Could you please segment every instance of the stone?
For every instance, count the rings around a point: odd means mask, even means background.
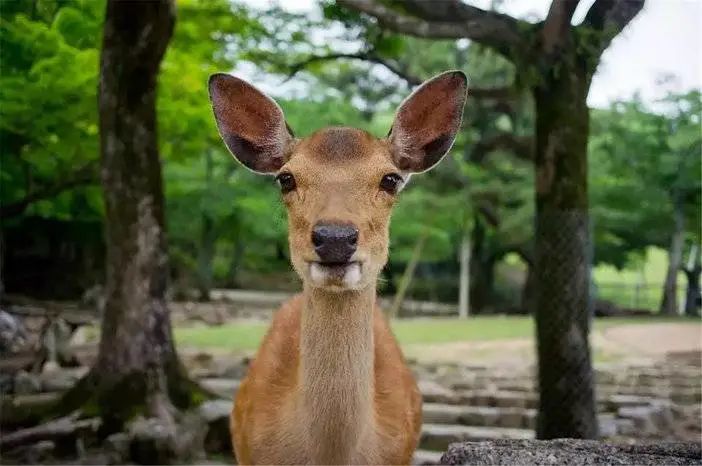
[[[673,402],[684,405],[694,405],[699,404],[702,400],[702,393],[695,389],[690,390],[676,389],[671,395],[670,397]]]
[[[424,403],[422,407],[422,421],[427,423],[448,424],[458,424],[465,410],[464,406],[433,403]]]
[[[653,418],[653,413],[655,408],[648,406],[627,406],[619,408],[617,413],[618,417],[631,420],[634,424],[636,430],[639,436],[651,435],[656,433],[657,431]]]
[[[80,367],[67,369],[59,368],[54,370],[48,369],[43,370],[39,378],[43,392],[51,392],[58,391],[63,392],[73,387],[78,380],[85,375],[88,369],[87,367]]]
[[[461,424],[472,426],[477,426],[494,427],[499,425],[500,411],[498,408],[482,406],[472,406],[463,410],[459,420]]]
[[[520,408],[503,408],[499,410],[498,425],[500,427],[518,428],[522,428],[526,427],[525,416],[525,410]]]
[[[440,452],[424,450],[416,450],[411,460],[411,464],[419,466],[422,465],[439,465],[441,459],[442,453]]]
[[[600,437],[605,438],[615,437],[618,432],[617,427],[617,422],[615,416],[612,414],[599,414],[598,419],[599,431]]]
[[[41,383],[38,376],[22,370],[15,375],[13,383],[14,385],[14,395],[29,395],[41,392]]]
[[[199,380],[200,383],[203,387],[219,396],[226,398],[233,398],[238,390],[240,383],[240,381],[236,379],[218,378],[204,378]]]
[[[50,440],[41,440],[27,448],[24,452],[23,459],[26,464],[35,464],[48,461],[54,457],[55,443]]]
[[[21,319],[10,313],[0,309],[0,354],[5,353],[10,353],[18,351],[27,343],[27,332],[23,324]]]
[[[230,416],[233,406],[233,402],[229,400],[210,400],[201,404],[198,409],[200,416],[207,425],[207,429],[204,440],[204,448],[207,453],[231,453],[232,449],[230,427]]]
[[[441,459],[441,464],[454,465],[480,464],[485,465],[524,465],[528,464],[553,465],[567,464],[576,466],[598,464],[679,465],[702,464],[702,454],[699,443],[686,443],[660,442],[648,444],[616,445],[590,440],[561,439],[548,441],[540,440],[498,440],[482,442],[453,443]]]
[[[418,386],[423,398],[424,402],[452,403],[457,401],[457,396],[455,392],[431,380],[418,380]]]
[[[130,439],[128,434],[123,432],[118,432],[107,437],[103,442],[103,448],[106,458],[106,463],[113,464],[123,464],[129,461],[130,443]]]
[[[617,430],[617,434],[621,436],[637,436],[638,434],[634,421],[630,419],[616,419]]]
[[[499,428],[487,427],[433,424],[423,424],[420,442],[420,448],[430,450],[445,450],[452,442],[471,441],[478,441],[492,439],[527,439],[535,437],[533,431],[522,429]]]
[[[148,418],[138,417],[128,425],[128,429],[130,442],[129,447],[129,455],[131,460],[139,464],[172,464],[178,462],[178,454],[179,448],[176,427],[174,423],[165,421],[157,418]]]

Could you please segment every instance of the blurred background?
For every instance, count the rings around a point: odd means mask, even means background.
[[[120,374],[105,353],[130,346],[117,328],[140,334],[139,316],[165,315],[166,341],[158,341],[178,363],[183,380],[196,381],[206,395],[170,396],[178,410],[199,409],[208,427],[204,447],[209,459],[230,461],[226,418],[231,398],[275,308],[301,286],[289,263],[285,211],[272,178],[255,176],[233,160],[217,133],[207,92],[208,75],[224,71],[249,80],[277,100],[297,137],[331,125],[360,127],[381,138],[388,132],[397,106],[420,82],[448,68],[466,71],[470,88],[461,131],[448,157],[430,173],[412,178],[392,216],[390,260],[377,287],[395,332],[420,381],[425,401],[425,426],[416,462],[436,462],[450,441],[541,437],[700,440],[700,333],[702,90],[702,3],[691,0],[606,2],[601,0],[339,1],[192,0],[128,2],[93,0],[12,0],[0,2],[0,184],[1,230],[0,323],[3,453],[8,462],[141,460],[113,438],[134,416],[118,415],[119,427],[97,434],[114,399],[97,396],[108,367]],[[157,251],[138,263],[143,200],[152,200]],[[49,429],[28,438],[25,431],[71,414],[68,433]],[[145,352],[144,360],[130,363],[148,380],[152,364],[171,366]],[[583,339],[553,341],[574,327]],[[137,384],[134,401],[152,389]],[[150,290],[147,297],[135,291],[142,282]],[[92,411],[75,399],[96,401]],[[142,267],[130,277],[128,264]],[[87,379],[89,392],[76,390]]]

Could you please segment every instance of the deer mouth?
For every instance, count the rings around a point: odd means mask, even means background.
[[[353,287],[359,283],[361,278],[361,263],[357,261],[341,262],[324,262],[312,261],[310,264],[310,277],[314,283],[320,286],[327,286],[331,285],[336,287],[349,288]]]

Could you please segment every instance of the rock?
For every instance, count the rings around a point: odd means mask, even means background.
[[[58,372],[61,368],[58,362],[51,360],[47,360],[42,366],[41,374],[52,374]]]
[[[423,424],[420,442],[420,448],[430,450],[445,450],[452,442],[471,441],[478,441],[492,439],[526,439],[533,438],[534,434],[533,431],[521,429],[502,428],[471,426],[432,424]]]
[[[47,392],[51,392],[58,391],[62,392],[72,388],[79,379],[87,372],[88,368],[84,367],[80,367],[78,368],[47,370],[45,369],[39,377],[41,383],[42,391]]]
[[[239,387],[240,381],[236,379],[214,378],[204,378],[199,381],[203,387],[219,396],[229,399],[234,397]]]
[[[520,465],[529,464],[552,465],[632,464],[645,465],[656,465],[660,464],[677,465],[702,464],[702,453],[699,443],[673,443],[661,442],[648,444],[616,445],[589,440],[561,439],[548,441],[538,440],[498,440],[482,442],[465,442],[452,444],[441,458],[441,464],[452,465],[480,464],[487,465]]]
[[[105,462],[111,464],[123,464],[129,461],[130,445],[130,439],[128,433],[120,432],[111,435],[106,438],[103,443],[103,447],[105,455]]]
[[[412,458],[411,463],[413,465],[439,465],[442,454],[441,452],[432,451],[424,450],[416,450]]]
[[[218,400],[209,400],[204,402],[198,407],[198,411],[201,417],[208,423],[214,422],[224,418],[228,419],[233,408],[233,401],[224,399]]]
[[[207,431],[204,440],[204,448],[207,453],[225,453],[229,454],[232,452],[231,435],[229,427],[230,423],[230,416],[233,406],[233,402],[229,400],[212,400],[202,403],[198,409],[200,416],[207,424]]]
[[[431,380],[419,380],[418,385],[420,391],[425,402],[450,403],[455,402],[457,398],[456,393],[449,389]]]
[[[179,449],[176,427],[174,423],[164,421],[157,418],[148,418],[138,417],[128,425],[130,459],[139,464],[172,464],[177,462]]]
[[[501,413],[498,408],[483,406],[473,406],[463,412],[460,418],[460,422],[465,425],[480,426],[491,427],[498,426]]]
[[[0,353],[8,353],[15,352],[22,348],[27,343],[27,332],[20,318],[0,309]]]
[[[422,407],[422,421],[426,423],[447,424],[458,424],[461,417],[467,410],[463,406],[443,404],[433,403],[424,403]]]
[[[598,419],[599,431],[600,437],[605,438],[613,437],[617,435],[617,423],[614,414],[599,414]]]
[[[54,456],[55,443],[50,440],[42,440],[26,448],[22,454],[22,458],[25,464],[36,464],[41,462],[45,462],[53,458]]]
[[[41,383],[38,376],[34,374],[31,374],[25,371],[19,371],[14,378],[14,391],[15,395],[29,395],[41,392]]]
[[[653,420],[653,415],[655,408],[648,406],[628,406],[619,408],[617,413],[619,418],[628,419],[632,421],[639,436],[654,435],[657,431],[655,424]]]
[[[527,423],[525,413],[526,409],[514,408],[504,408],[499,411],[498,425],[499,427],[520,428],[527,428]]]

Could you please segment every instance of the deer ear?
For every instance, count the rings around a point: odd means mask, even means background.
[[[460,71],[447,71],[425,82],[403,101],[397,112],[389,137],[394,162],[399,169],[414,172],[422,172],[434,166],[450,149],[461,124],[463,109],[466,98],[467,82],[466,75]]]
[[[254,171],[261,173],[274,173],[284,164],[288,147],[294,138],[286,124],[282,110],[277,103],[250,84],[238,78],[225,74],[218,73],[211,76],[208,83],[210,98],[219,131],[230,152],[244,165]]]

